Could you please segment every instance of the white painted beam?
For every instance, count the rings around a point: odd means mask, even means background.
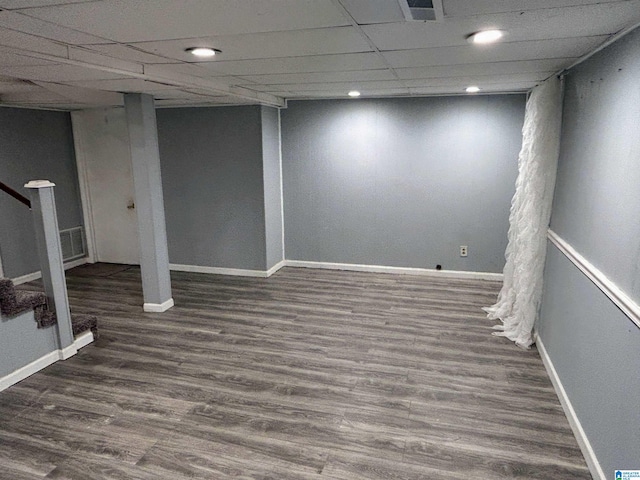
[[[34,36],[23,34],[33,38],[33,42],[10,42],[4,45],[7,52],[55,62],[59,64],[73,65],[94,70],[171,85],[179,88],[194,89],[213,95],[226,95],[252,101],[261,104],[283,108],[287,105],[283,98],[271,94],[253,91],[247,88],[229,85],[215,79],[204,78],[181,74],[170,71],[161,65],[149,65],[117,59],[90,51],[81,47],[71,46],[63,47],[53,42],[49,42]],[[43,40],[45,45],[39,46]],[[22,48],[27,44],[29,48]]]

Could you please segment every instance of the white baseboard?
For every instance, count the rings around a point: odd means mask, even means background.
[[[1,378],[0,379],[0,391],[4,390],[24,379],[43,369],[59,360],[64,360],[76,354],[79,349],[93,342],[94,338],[92,332],[88,331],[76,338],[73,344],[63,349],[53,351]]]
[[[400,274],[422,276],[430,276],[444,278],[456,278],[503,281],[503,274],[499,273],[440,270],[418,268],[352,264],[340,263],[314,262],[308,261],[285,260],[285,265],[289,267],[325,269],[381,273]]]
[[[366,272],[399,274],[437,277],[502,281],[504,277],[502,273],[478,272],[439,270],[418,268],[385,266],[305,261],[291,260],[282,260],[267,271],[188,265],[170,264],[170,269],[176,271],[223,275],[268,278],[279,270],[284,267],[327,269]]]
[[[581,425],[580,421],[564,388],[551,359],[548,354],[540,337],[536,334],[536,345],[546,370],[550,378],[575,437],[581,450],[591,474],[595,480],[607,480],[595,453]]]
[[[173,307],[174,306],[174,302],[173,298],[171,298],[160,304],[152,303],[143,303],[143,310],[146,312],[157,313],[161,313]]]
[[[192,265],[170,264],[170,270],[188,272],[211,274],[221,275],[238,276],[253,277],[266,278],[270,275],[268,271],[228,268],[218,267],[200,266]]]
[[[268,278],[274,274],[286,265],[286,261],[282,260],[272,267],[266,272]]]
[[[35,272],[18,277],[12,279],[14,285],[19,285],[42,278],[41,271]],[[90,262],[86,256],[82,258],[67,262],[64,265],[64,269],[67,270]]]
[[[88,345],[94,341],[93,331],[89,330],[85,332],[76,337],[74,343],[76,350],[78,350]]]
[[[74,343],[62,349],[58,350],[60,360],[65,360],[75,355],[78,351],[76,346],[74,341]]]

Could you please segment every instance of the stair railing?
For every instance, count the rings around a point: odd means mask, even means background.
[[[31,201],[26,197],[21,194],[12,188],[0,181],[0,190],[1,190],[10,195],[19,201],[24,204],[31,210]]]
[[[57,341],[61,360],[75,354],[77,350],[74,344],[73,329],[71,321],[64,268],[53,188],[56,185],[46,180],[33,180],[24,185],[32,199],[29,199],[0,181],[0,189],[12,196],[30,208],[33,215],[35,234],[42,275],[42,281],[49,308],[56,316]]]

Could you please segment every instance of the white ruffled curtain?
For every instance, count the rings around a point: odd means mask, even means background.
[[[519,169],[515,194],[512,200],[504,276],[504,282],[496,304],[485,309],[489,318],[501,320],[502,324],[496,325],[494,335],[505,336],[521,347],[528,348],[534,343],[533,329],[542,295],[543,275],[547,243],[546,236],[549,224],[555,184],[560,142],[562,107],[562,81],[555,76],[534,88],[527,102],[523,130],[523,142],[518,161]]]

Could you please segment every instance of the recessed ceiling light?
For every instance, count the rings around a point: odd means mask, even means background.
[[[477,86],[470,86],[465,89],[465,91],[468,93],[476,93],[480,91],[480,88]]]
[[[217,49],[206,47],[192,47],[185,50],[190,53],[197,57],[202,58],[206,58],[215,56],[217,54],[221,53],[221,51]]]
[[[504,35],[503,31],[493,29],[495,30],[486,30],[477,32],[472,34],[467,37],[467,39],[470,43],[477,44],[487,44],[496,42],[501,39]]]
[[[359,91],[353,90],[347,93],[351,97],[358,97],[362,94]]]

